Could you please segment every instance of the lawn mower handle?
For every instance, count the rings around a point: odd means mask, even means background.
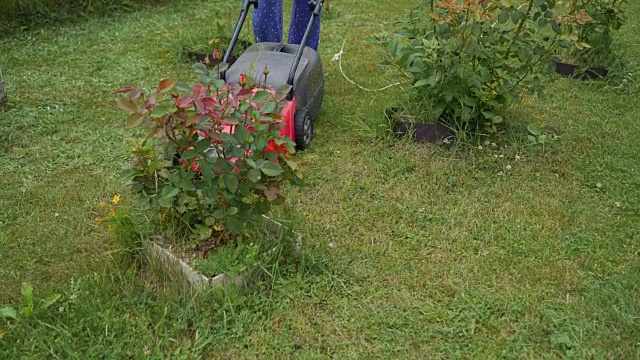
[[[299,65],[303,51],[306,46],[307,41],[312,28],[313,23],[316,17],[320,15],[323,2],[323,0],[309,0],[309,6],[313,7],[313,13],[310,19],[294,59],[288,78],[287,84],[292,86],[295,78],[295,74]],[[257,9],[259,5],[259,0],[244,0],[241,12],[232,37],[223,59],[222,63],[227,64],[230,57],[236,44],[243,25],[248,14],[249,8],[252,4]],[[287,96],[287,100],[292,100],[293,96],[293,87]],[[222,71],[221,76],[222,80],[226,80],[226,71]]]
[[[290,102],[293,98],[293,86],[296,72],[303,52],[305,47],[315,19],[320,15],[322,6],[323,4],[323,0],[309,0],[309,5],[313,7],[313,13],[308,23],[300,45],[296,53],[292,67],[290,71],[287,83],[288,85],[292,86],[292,87],[287,96],[287,98]]]
[[[252,5],[256,8],[258,8],[258,0],[244,0],[241,12],[232,37],[229,45],[223,59],[222,64],[228,64],[228,61],[236,44],[243,25],[246,19],[250,6]],[[223,71],[221,75],[221,79],[225,80],[226,71]]]

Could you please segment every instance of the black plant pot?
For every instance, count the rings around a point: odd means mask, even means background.
[[[557,73],[563,76],[574,78],[582,80],[601,80],[605,78],[608,74],[608,70],[603,67],[591,67],[583,68],[577,65],[566,63],[560,62],[556,62],[556,73]]]
[[[410,133],[412,133],[414,142],[435,144],[447,140],[452,141],[455,135],[451,129],[444,125],[440,124],[410,124],[398,121],[393,125],[393,132],[398,136],[405,136]]]
[[[454,131],[448,127],[442,124],[425,124],[421,123],[415,124],[395,120],[395,114],[400,110],[397,108],[389,108],[385,110],[385,116],[393,123],[392,132],[398,137],[403,137],[412,134],[413,142],[436,144],[446,140],[452,141],[455,137]]]

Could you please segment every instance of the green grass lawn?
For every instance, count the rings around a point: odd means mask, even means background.
[[[0,116],[0,303],[18,303],[22,281],[33,283],[37,297],[60,291],[64,298],[50,311],[11,325],[1,322],[0,358],[280,358],[293,357],[308,358],[640,358],[640,137],[638,93],[599,84],[560,79],[550,84],[546,100],[527,99],[510,113],[512,125],[503,137],[451,150],[397,142],[380,135],[384,110],[398,99],[401,91],[363,92],[345,81],[332,58],[347,37],[342,66],[351,78],[369,88],[382,87],[390,82],[376,65],[377,50],[361,41],[366,35],[392,28],[392,20],[415,1],[331,0],[331,12],[323,20],[321,52],[327,79],[325,101],[312,147],[301,155],[307,188],[295,197],[296,212],[304,219],[298,229],[305,237],[305,263],[285,272],[270,292],[256,291],[254,295],[196,296],[163,288],[130,271],[122,271],[109,261],[114,240],[95,220],[99,202],[121,192],[131,204],[120,176],[127,164],[126,139],[137,134],[123,128],[126,116],[114,106],[112,91],[125,84],[150,86],[164,77],[190,77],[189,65],[179,59],[180,32],[208,32],[207,14],[214,14],[215,2],[169,5],[122,16],[83,22],[63,28],[28,32],[0,40],[0,64],[8,87],[9,107]],[[617,45],[633,73],[640,71],[640,3],[634,2]],[[526,143],[526,124],[538,120],[561,138],[543,148]]]

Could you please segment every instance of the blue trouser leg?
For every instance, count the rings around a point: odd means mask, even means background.
[[[308,0],[294,0],[292,14],[292,18],[289,29],[288,42],[291,44],[300,44],[310,19],[313,13],[313,9],[309,5]],[[317,51],[319,42],[320,30],[320,17],[318,16],[314,21],[306,45],[311,48]]]
[[[283,21],[282,8],[282,0],[259,0],[257,9],[254,9],[253,16],[253,24],[254,34],[256,38],[256,42],[282,42]]]
[[[254,9],[253,22],[254,33],[256,38],[256,42],[282,42],[283,17],[282,14],[282,0],[259,0],[259,4],[258,9]],[[288,42],[291,44],[300,44],[308,23],[313,12],[308,3],[308,0],[294,0]],[[320,19],[319,17],[314,20],[311,32],[307,41],[307,45],[317,51],[319,42],[320,28]]]

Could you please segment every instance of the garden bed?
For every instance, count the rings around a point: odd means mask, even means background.
[[[144,251],[148,254],[152,264],[157,265],[157,270],[161,271],[165,276],[171,279],[183,279],[190,287],[227,287],[234,284],[237,289],[244,287],[246,277],[242,274],[221,273],[215,274],[209,276],[196,269],[196,261],[205,259],[211,251],[216,247],[206,242],[199,243],[193,247],[176,246],[167,243],[164,238],[159,236],[153,239],[149,239],[143,243]],[[265,225],[264,229],[274,238],[279,237],[283,231],[290,229],[280,223],[263,215],[263,220]],[[302,245],[302,236],[298,233],[292,231],[295,242],[295,248],[298,252]]]

